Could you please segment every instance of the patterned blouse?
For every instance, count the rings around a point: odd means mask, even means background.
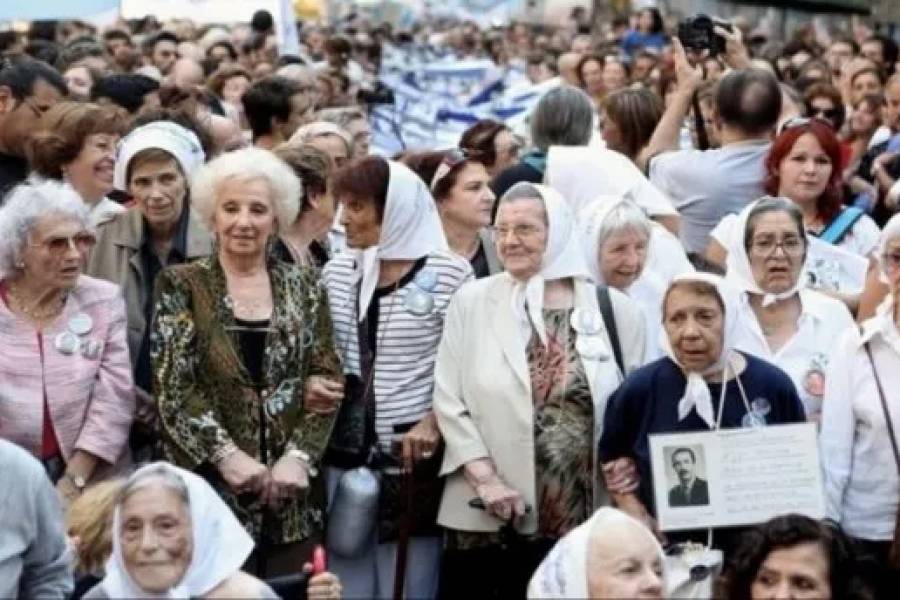
[[[534,331],[526,350],[530,376],[534,414],[535,465],[538,530],[533,539],[559,539],[589,518],[593,512],[593,453],[594,407],[586,374],[576,349],[576,333],[570,325],[571,309],[543,309],[543,315],[548,341],[546,347]],[[497,533],[449,531],[451,547],[463,549],[499,544],[502,537]]]
[[[236,497],[211,462],[216,451],[231,443],[258,461],[271,466],[291,447],[305,451],[316,465],[326,448],[336,414],[320,415],[303,411],[303,394],[307,377],[318,375],[341,381],[341,368],[332,343],[332,327],[325,288],[316,280],[315,271],[271,260],[268,267],[273,294],[273,313],[266,333],[262,383],[256,386],[241,358],[238,329],[227,296],[226,278],[216,257],[209,257],[190,264],[174,266],[161,272],[156,283],[155,318],[151,337],[155,395],[161,419],[165,454],[174,464],[200,472],[217,490],[255,539],[261,539],[264,512],[258,498]],[[324,506],[311,493],[302,494],[276,514],[267,514],[266,538],[275,545],[306,539],[322,530]],[[315,490],[322,485],[313,478],[310,489]]]

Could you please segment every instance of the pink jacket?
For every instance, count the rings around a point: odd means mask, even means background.
[[[135,408],[132,374],[126,339],[126,317],[124,301],[117,285],[82,275],[68,297],[62,315],[44,330],[40,347],[34,327],[11,312],[4,302],[0,302],[0,437],[15,443],[39,457],[41,449],[43,414],[43,397],[45,389],[52,422],[63,457],[67,460],[75,450],[84,450],[111,464],[127,462],[128,436]],[[57,348],[56,339],[68,330],[75,315],[88,315],[92,323],[91,330],[80,337],[82,348],[91,340],[99,351],[95,353],[79,351],[66,355]]]

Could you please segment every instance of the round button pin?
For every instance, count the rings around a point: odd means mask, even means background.
[[[78,351],[80,346],[80,342],[77,336],[71,332],[67,331],[59,334],[55,339],[54,344],[55,348],[62,354],[67,355],[71,355]]]
[[[433,291],[437,284],[437,275],[435,271],[431,269],[423,269],[414,277],[414,283],[424,291],[429,292]]]
[[[85,313],[78,313],[69,320],[68,325],[68,330],[79,336],[85,335],[91,332],[93,327],[93,321],[91,317]]]
[[[434,300],[432,296],[419,290],[409,290],[406,296],[404,303],[405,307],[413,314],[417,316],[422,316],[431,312],[434,305]]]

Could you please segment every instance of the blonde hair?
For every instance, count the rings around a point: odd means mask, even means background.
[[[68,535],[79,538],[76,554],[75,568],[78,572],[98,575],[102,573],[104,566],[112,551],[113,521],[114,510],[125,483],[123,479],[114,479],[95,484],[88,488],[71,504],[66,517],[66,524]]]

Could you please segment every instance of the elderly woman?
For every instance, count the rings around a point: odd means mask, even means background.
[[[328,154],[338,169],[343,166],[353,157],[353,142],[348,132],[332,123],[320,121],[301,126],[290,138],[289,143],[298,144],[308,144]]]
[[[833,524],[817,521],[805,516],[790,514],[774,518],[747,531],[730,559],[727,570],[720,578],[717,596],[731,600],[768,600],[774,598],[791,598],[799,600],[829,600],[833,599],[870,600],[874,597],[864,577],[865,566],[857,550],[843,532]]]
[[[614,508],[605,507],[597,510],[590,519],[578,526],[559,541],[534,574],[528,587],[528,598],[532,600],[578,598],[596,600],[611,599],[661,599],[665,597],[664,560],[663,550],[651,531],[641,522]]]
[[[736,339],[737,348],[777,365],[790,376],[803,403],[807,419],[819,421],[828,365],[828,353],[846,329],[855,327],[852,317],[843,302],[806,287],[805,268],[808,244],[800,209],[788,199],[765,197],[747,208],[738,216],[737,235],[733,236],[729,247],[726,276],[741,292],[739,332]]]
[[[861,333],[854,328],[848,329],[833,347],[826,385],[820,438],[827,515],[840,523],[849,535],[860,540],[876,557],[885,570],[880,587],[895,590],[900,577],[896,569],[887,569],[887,559],[894,535],[900,497],[898,490],[898,474],[900,459],[896,452],[900,422],[895,408],[900,401],[900,345],[897,340],[900,321],[897,298],[900,293],[900,216],[894,216],[887,224],[882,234],[878,252],[882,276],[890,288],[890,294],[874,316],[863,323]]]
[[[497,257],[489,229],[495,202],[495,198],[488,184],[490,179],[485,166],[478,158],[465,154],[458,149],[444,152],[430,152],[408,155],[402,160],[428,185],[437,204],[445,236],[452,251],[468,260],[473,269],[476,278],[487,277],[503,269]]]
[[[346,231],[349,250],[330,260],[322,274],[328,289],[336,340],[348,379],[347,390],[331,440],[327,457],[330,499],[345,492],[357,467],[367,464],[380,475],[381,487],[377,519],[355,553],[330,546],[331,565],[347,586],[348,597],[387,597],[393,593],[401,523],[409,535],[406,592],[409,597],[429,598],[435,596],[442,541],[435,520],[443,482],[438,479],[440,435],[432,409],[432,392],[436,355],[450,298],[472,274],[467,262],[449,251],[433,199],[424,183],[404,165],[377,157],[366,157],[337,170],[332,179],[332,193],[344,206],[341,222]],[[345,522],[332,517],[328,528],[353,528],[359,521]],[[410,504],[407,485],[416,485],[415,507]]]
[[[240,570],[255,546],[252,539],[217,493],[204,479],[193,473],[158,461],[143,467],[131,475],[122,486],[115,500],[112,523],[112,551],[103,579],[83,597],[87,599],[182,597],[201,598],[233,598],[274,599],[279,597],[265,583]],[[309,598],[340,598],[340,584],[332,574],[322,573],[310,580]]]
[[[362,158],[369,155],[372,136],[371,126],[363,109],[359,107],[342,107],[325,109],[318,112],[316,116],[319,121],[333,123],[350,135],[352,143],[352,159]]]
[[[457,587],[451,598],[477,589],[495,591],[503,596],[523,596],[529,577],[555,541],[588,518],[596,507],[606,502],[605,489],[597,485],[599,465],[594,452],[608,398],[626,374],[641,365],[644,352],[643,319],[619,292],[608,292],[613,320],[607,323],[599,303],[602,296],[592,282],[572,214],[560,196],[550,188],[523,183],[513,187],[501,199],[495,226],[497,250],[506,272],[483,279],[462,289],[452,303],[438,357],[434,408],[447,446],[441,473],[448,476],[438,522],[451,530],[448,548],[456,549],[459,572],[448,576]],[[507,571],[494,570],[486,554],[502,553],[500,529],[506,522],[522,535],[523,560]],[[470,506],[473,497],[479,499],[485,511]]]
[[[71,189],[50,181],[16,188],[0,210],[0,347],[4,347],[0,364],[0,436],[18,444],[42,460],[51,479],[66,502],[78,496],[89,481],[101,479],[111,468],[127,461],[127,439],[135,408],[126,337],[125,305],[117,286],[82,275],[86,257],[95,242],[87,207]]]
[[[602,197],[585,208],[580,214],[584,235],[585,256],[594,281],[615,288],[632,299],[643,315],[646,331],[646,351],[642,364],[663,357],[663,351],[659,344],[662,319],[661,309],[662,299],[667,283],[662,274],[647,267],[654,226],[639,207],[629,200],[606,197]]]
[[[89,209],[91,223],[95,226],[105,222],[126,209],[106,197],[113,189],[113,180],[116,146],[126,127],[126,120],[121,112],[95,104],[88,103],[62,102],[49,109],[41,119],[38,130],[32,134],[28,151],[31,167],[36,174],[42,177],[68,183],[80,196]]]
[[[211,237],[192,210],[189,198],[189,179],[205,159],[198,138],[190,131],[172,122],[160,121],[139,127],[126,136],[120,145],[114,172],[114,184],[117,189],[127,190],[135,205],[127,211],[117,215],[99,230],[97,246],[90,255],[87,274],[119,284],[126,299],[128,323],[128,343],[138,400],[138,419],[144,426],[155,420],[155,407],[150,397],[152,376],[149,327],[153,318],[153,287],[157,274],[165,267],[190,261],[208,255],[211,250]],[[142,432],[136,431],[138,435],[132,439],[133,445],[142,446],[144,442],[159,441],[139,439]]]
[[[193,183],[193,206],[216,239],[215,255],[191,263],[165,268],[157,277],[151,347],[154,371],[153,388],[161,417],[165,453],[173,463],[202,472],[261,545],[254,559],[255,572],[273,575],[296,571],[324,523],[321,482],[315,475],[330,432],[343,388],[333,343],[325,289],[317,282],[315,271],[268,259],[267,248],[280,231],[297,218],[300,186],[290,169],[266,150],[246,149],[222,155],[199,169]]]
[[[335,202],[329,190],[328,179],[334,168],[334,163],[327,153],[311,145],[290,142],[276,147],[273,151],[276,156],[286,163],[300,180],[302,187],[300,212],[295,222],[285,229],[275,243],[273,253],[281,260],[291,263],[322,268],[328,260],[330,255],[328,235],[335,218]]]
[[[676,277],[669,286],[663,299],[664,357],[634,372],[609,401],[599,448],[600,460],[604,463],[627,456],[635,461],[640,478],[637,492],[622,493],[616,488],[612,497],[619,507],[646,522],[655,514],[650,464],[649,436],[653,434],[711,430],[799,422],[804,420],[803,406],[789,377],[778,368],[756,357],[733,349],[739,310],[737,294],[721,277],[697,272]],[[707,542],[707,530],[669,536],[674,539]],[[715,531],[713,546],[727,546],[730,540]]]

